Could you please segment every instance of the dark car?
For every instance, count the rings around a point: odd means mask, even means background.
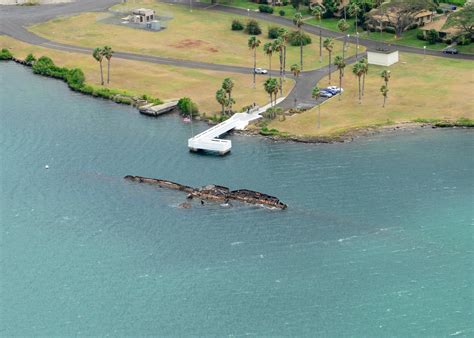
[[[457,49],[452,47],[450,47],[445,49],[444,48],[443,53],[448,54],[457,54],[459,53]]]

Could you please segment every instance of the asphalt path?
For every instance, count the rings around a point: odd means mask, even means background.
[[[53,5],[31,6],[0,6],[0,33],[27,43],[64,51],[89,54],[93,51],[88,48],[55,42],[41,37],[28,31],[26,27],[38,23],[47,21],[59,16],[71,15],[85,12],[104,11],[121,1],[118,0],[79,0],[75,2]],[[180,67],[246,74],[252,74],[252,68],[201,62],[116,51],[114,57],[125,59]],[[284,101],[279,104],[280,108],[288,109],[298,105],[304,107],[311,107],[317,103],[311,96],[313,87],[324,77],[328,74],[328,66],[315,70],[303,71],[298,78],[295,86]],[[239,15],[248,16],[286,26],[293,26],[292,21],[288,19],[280,17],[247,10],[219,5],[211,5],[197,2],[193,2],[193,7],[213,11],[219,11]],[[427,50],[425,54],[456,59],[474,59],[474,55],[448,55],[435,51]],[[423,50],[412,47],[393,45],[392,46],[403,52],[422,54]],[[380,43],[375,41],[364,39],[359,39],[359,44],[370,49],[378,47]],[[343,38],[343,34],[325,29],[321,29],[323,37]],[[304,25],[303,30],[318,35],[320,29],[314,26]],[[189,1],[175,0],[160,0],[163,2],[176,4],[189,5]],[[357,58],[353,56],[345,60],[348,65],[355,62]],[[356,43],[355,38],[349,38],[349,42]],[[277,76],[278,72],[273,70],[272,75]],[[358,58],[362,58],[365,54],[360,54]]]

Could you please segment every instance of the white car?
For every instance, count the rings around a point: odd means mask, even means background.
[[[340,88],[336,86],[330,86],[326,88],[339,92],[343,92],[344,91],[343,88]]]
[[[266,74],[269,72],[265,69],[261,68],[255,68],[255,73],[258,74]]]

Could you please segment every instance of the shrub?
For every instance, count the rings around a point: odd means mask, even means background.
[[[283,0],[282,3],[283,6],[287,6],[289,3],[289,1],[287,0]]]
[[[42,56],[33,64],[32,68],[34,73],[38,74],[52,77],[65,80],[69,71],[67,68],[61,67],[56,66],[52,60],[48,57]]]
[[[435,44],[439,39],[439,34],[436,30],[432,29],[428,31],[427,31],[426,35],[426,39],[430,45]]]
[[[98,88],[93,91],[92,95],[96,97],[100,97],[106,99],[110,99],[113,95],[109,88]]]
[[[396,32],[395,28],[390,26],[386,26],[388,27],[385,27],[384,31],[391,34],[395,34]]]
[[[323,18],[329,18],[334,17],[334,13],[337,11],[338,5],[338,4],[336,0],[323,0],[323,5],[326,10],[323,14]]]
[[[162,104],[163,103],[160,99],[151,97],[151,96],[144,94],[139,98],[146,101],[149,103],[152,103],[156,105]]]
[[[295,46],[299,46],[302,44],[303,46],[307,45],[311,43],[311,39],[309,35],[305,34],[304,32],[300,33],[299,31],[294,31],[289,34],[289,41],[290,45]]]
[[[246,25],[245,32],[250,35],[260,35],[262,32],[260,27],[257,21],[252,19],[248,21]]]
[[[92,86],[86,85],[77,90],[84,94],[88,95],[92,95],[94,91],[94,88]]]
[[[25,63],[26,62],[30,64],[34,63],[36,60],[36,59],[32,53],[30,53],[30,55],[29,53],[25,59]]]
[[[273,7],[270,7],[272,6],[262,4],[262,5],[259,6],[259,11],[263,13],[267,13],[272,14],[274,11]]]
[[[421,40],[425,40],[425,36],[423,31],[422,30],[418,30],[416,35],[417,39]]]
[[[471,42],[471,38],[467,35],[461,35],[455,39],[458,45],[469,45]]]
[[[437,7],[436,9],[436,13],[439,14],[443,14],[444,12],[441,8]]]
[[[284,10],[280,10],[279,13],[280,16],[285,16],[285,14],[286,14]]]
[[[119,95],[117,95],[113,97],[114,102],[118,103],[123,104],[131,105],[132,104],[132,100],[131,98]]]
[[[266,127],[262,127],[260,130],[260,134],[264,136],[275,136],[279,134],[279,131],[276,129],[275,128],[269,129]]]
[[[69,70],[66,76],[66,81],[70,87],[71,86],[82,87],[84,84],[85,80],[85,76],[82,70],[78,68],[74,68],[74,69]]]
[[[177,105],[182,115],[187,116],[197,116],[199,112],[197,105],[191,99],[187,97],[184,97],[179,100]]]
[[[231,29],[234,31],[239,31],[244,29],[244,27],[240,20],[234,19],[232,22]]]
[[[0,52],[0,60],[10,60],[14,57],[13,56],[9,50],[5,48],[3,48]]]
[[[280,28],[276,26],[270,26],[268,30],[268,38],[271,39],[275,39],[279,37],[279,30]]]

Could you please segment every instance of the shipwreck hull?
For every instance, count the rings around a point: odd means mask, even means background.
[[[205,200],[220,202],[225,202],[231,200],[235,200],[246,204],[259,205],[285,210],[288,206],[282,202],[276,197],[255,191],[245,189],[241,189],[232,191],[227,187],[215,185],[210,185],[199,188],[195,188],[170,181],[159,179],[128,175],[123,178],[129,181],[154,185],[164,188],[186,192],[189,198],[193,198],[193,197]]]

